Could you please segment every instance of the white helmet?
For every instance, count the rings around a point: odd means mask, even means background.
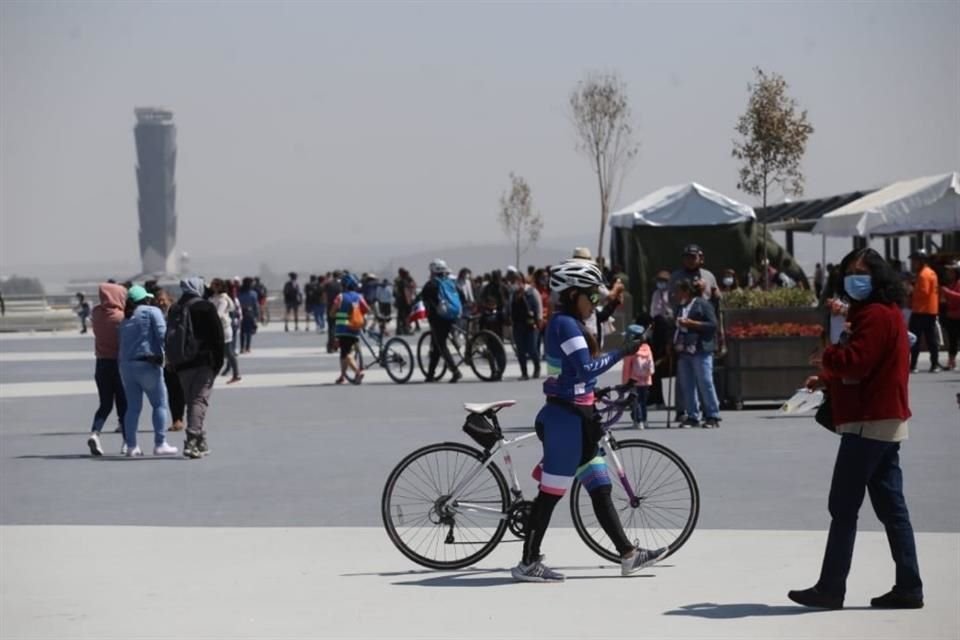
[[[432,275],[445,275],[451,273],[445,261],[440,259],[434,259],[430,264],[429,268]]]
[[[596,263],[580,259],[568,259],[550,270],[550,287],[553,292],[559,293],[570,288],[588,289],[601,287],[603,283],[602,273]]]

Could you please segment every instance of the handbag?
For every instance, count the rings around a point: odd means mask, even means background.
[[[815,421],[829,431],[836,434],[836,428],[833,422],[831,399],[828,392],[824,390],[824,399],[818,408],[815,415]]]

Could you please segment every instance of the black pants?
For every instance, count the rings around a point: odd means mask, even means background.
[[[948,356],[951,360],[955,359],[958,352],[958,346],[960,346],[960,318],[943,318],[942,325],[947,335]]]
[[[894,590],[909,595],[922,596],[922,582],[920,577],[914,535],[903,493],[903,480],[899,462],[899,443],[873,440],[853,434],[843,434],[834,469],[829,499],[829,510],[832,518],[818,588],[831,595],[844,596],[856,537],[858,513],[867,491],[877,517],[885,527],[891,553],[896,567]]]
[[[327,343],[326,347],[327,353],[335,353],[337,340],[335,333],[336,319],[335,314],[327,314]],[[332,309],[332,305],[327,308]]]
[[[441,358],[450,372],[455,375],[458,371],[458,369],[449,350],[448,339],[453,326],[453,322],[445,320],[438,319],[430,321],[431,339],[431,347],[428,366],[428,377],[433,378],[438,363]]]
[[[183,421],[185,410],[185,402],[184,393],[177,373],[165,368],[163,370],[164,382],[167,390],[169,406],[171,414],[171,420],[176,421]]]
[[[935,328],[936,316],[932,314],[911,313],[909,324],[909,330],[917,336],[917,341],[913,347],[911,357],[911,370],[916,368],[921,348],[920,344],[921,337],[925,340],[931,356],[931,369],[938,365],[939,347]]]
[[[99,396],[99,406],[95,414],[91,432],[100,433],[115,403],[121,428],[122,428],[127,405],[117,359],[96,359],[95,378]]]

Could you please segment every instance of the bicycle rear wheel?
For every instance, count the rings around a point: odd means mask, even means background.
[[[492,381],[501,379],[506,368],[506,353],[503,343],[496,334],[488,330],[482,330],[468,340],[466,354],[466,358],[474,374],[483,381]]]
[[[415,364],[411,348],[403,338],[393,337],[384,344],[380,355],[381,361],[380,363],[394,382],[402,384],[406,382],[411,378]]]
[[[360,344],[361,344],[359,338],[351,349],[350,353],[353,357],[353,359],[360,371],[363,371],[363,357]],[[355,383],[358,375],[348,367],[345,374],[346,379],[351,383]]]
[[[649,549],[667,547],[666,557],[673,554],[685,543],[695,528],[699,513],[700,499],[695,477],[687,465],[676,453],[660,444],[643,440],[632,439],[616,442],[615,449],[623,465],[626,478],[638,500],[632,504],[611,462],[607,464],[613,480],[612,499],[628,539],[636,546]],[[613,562],[619,562],[620,555],[602,528],[594,513],[591,498],[579,481],[575,481],[571,490],[571,512],[575,528],[588,547],[602,557]]]
[[[420,565],[436,569],[457,569],[472,565],[490,553],[503,537],[508,525],[506,515],[509,504],[508,486],[502,473],[494,463],[482,468],[485,455],[481,451],[459,443],[439,443],[421,448],[406,456],[390,474],[384,488],[381,504],[382,519],[389,538],[402,554]],[[458,486],[469,478],[473,478],[458,492],[457,501],[448,508],[442,506]],[[464,503],[489,510],[473,508]]]

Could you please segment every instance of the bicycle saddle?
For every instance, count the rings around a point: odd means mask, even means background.
[[[464,406],[465,410],[470,413],[483,414],[492,410],[498,410],[506,407],[510,407],[516,404],[516,400],[504,400],[488,403],[465,403]]]

